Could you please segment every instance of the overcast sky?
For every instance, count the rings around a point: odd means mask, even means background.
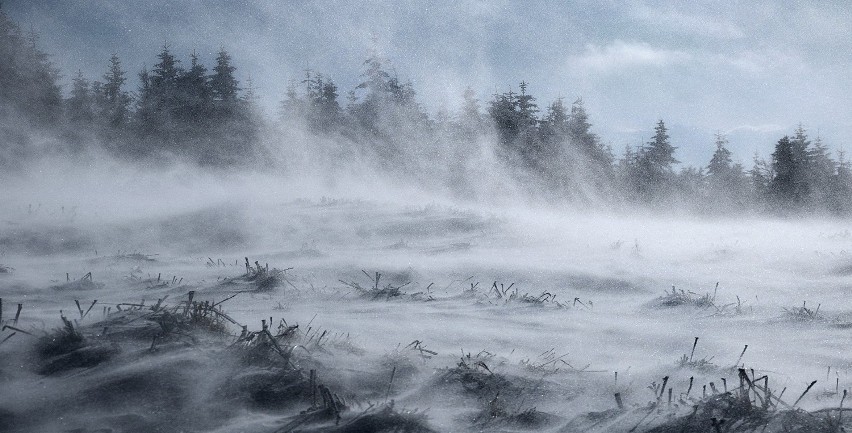
[[[750,167],[755,150],[766,158],[779,137],[791,133],[799,122],[832,147],[852,148],[852,2],[700,2],[550,1],[386,1],[177,1],[5,0],[2,8],[25,28],[31,27],[41,34],[41,44],[62,71],[66,90],[77,69],[92,79],[103,75],[111,53],[116,52],[129,72],[129,90],[137,88],[136,74],[144,65],[152,66],[164,42],[186,63],[194,49],[210,67],[220,46],[231,52],[241,81],[251,76],[266,110],[273,115],[290,79],[300,79],[306,67],[328,74],[340,87],[342,97],[357,84],[363,61],[374,44],[390,59],[399,78],[412,81],[421,101],[432,112],[442,107],[456,109],[465,86],[471,86],[485,103],[495,91],[517,90],[517,83],[524,79],[543,110],[554,98],[584,99],[596,132],[621,155],[625,146],[647,141],[658,118],[667,121],[679,159],[693,165],[705,165],[713,151],[713,133],[727,133],[736,158]]]

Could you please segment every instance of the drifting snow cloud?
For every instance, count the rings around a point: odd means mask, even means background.
[[[776,124],[758,124],[754,125],[748,124],[744,124],[735,127],[724,132],[727,135],[740,131],[763,133],[779,133],[788,129],[788,126]]]
[[[716,64],[732,67],[742,72],[753,75],[771,73],[773,70],[784,71],[784,74],[807,74],[813,72],[805,60],[801,56],[791,52],[782,50],[774,49],[754,50],[748,49],[732,53],[719,54],[711,57],[708,60],[709,65]]]
[[[660,67],[689,60],[691,56],[687,53],[680,51],[670,50],[654,47],[646,43],[616,40],[609,44],[604,46],[588,44],[583,54],[571,58],[570,63],[577,65],[580,69],[606,73],[615,72],[627,68],[646,66]]]

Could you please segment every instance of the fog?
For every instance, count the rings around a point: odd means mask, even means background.
[[[768,131],[752,164],[727,117],[714,110],[690,126],[679,113],[671,124],[653,115],[637,144],[611,146],[624,124],[599,104],[618,102],[590,81],[619,67],[643,66],[627,99],[655,92],[653,67],[666,77],[698,55],[688,45],[654,49],[667,38],[645,28],[634,41],[597,45],[595,37],[614,37],[619,20],[658,18],[670,34],[701,34],[713,41],[782,42],[780,35],[755,38],[737,9],[708,12],[726,25],[708,29],[695,12],[648,5],[580,7],[610,26],[593,32],[580,26],[568,69],[589,77],[576,85],[602,99],[562,98],[556,79],[541,77],[540,84],[489,82],[507,88],[484,95],[481,80],[499,80],[511,72],[544,70],[552,59],[526,69],[500,68],[493,51],[468,59],[482,75],[470,85],[453,52],[443,70],[440,55],[386,57],[400,52],[391,43],[363,36],[377,22],[398,29],[414,18],[396,9],[360,24],[338,17],[353,46],[341,48],[338,34],[324,35],[330,51],[364,50],[351,69],[297,71],[292,62],[281,66],[291,77],[271,77],[261,47],[202,48],[195,60],[168,45],[113,57],[99,69],[68,73],[70,28],[113,31],[97,18],[87,24],[45,15],[41,7],[14,4],[0,12],[0,242],[0,431],[75,431],[368,432],[401,431],[703,432],[726,431],[842,431],[850,426],[842,406],[852,381],[846,334],[852,323],[848,294],[852,288],[852,168],[840,149],[845,125],[830,115],[804,123],[772,110],[763,121],[785,121]],[[150,12],[151,29],[168,33],[178,47],[199,41],[145,5],[106,7],[102,14],[126,17],[138,8]],[[243,23],[257,21],[227,7],[187,4],[189,28],[209,30],[224,10]],[[541,18],[543,41],[561,40],[547,11],[533,6],[521,13]],[[60,30],[27,39],[16,21],[23,17]],[[465,13],[494,19],[508,5],[467,3]],[[312,31],[303,4],[293,19],[305,32],[330,32],[327,22]],[[277,97],[251,86],[249,76],[264,84],[291,82]],[[755,14],[773,22],[797,11],[776,5]],[[813,35],[815,44],[848,46],[842,33]],[[699,130],[713,157],[705,159],[684,129]],[[693,115],[696,101],[676,91],[666,96]],[[103,55],[103,36],[80,38],[80,46]],[[488,24],[467,31],[490,48]],[[773,86],[784,84],[771,72],[750,69]],[[455,9],[414,13],[434,21]],[[518,57],[551,56],[552,44]],[[276,15],[275,6],[258,3],[246,7]],[[815,6],[808,22],[830,22]],[[424,36],[435,51],[443,40],[430,33]],[[720,122],[715,136],[705,128],[709,117]],[[457,103],[440,104],[446,93],[459,93]],[[698,93],[699,86],[687,80],[676,84]],[[153,65],[136,71],[139,56]],[[728,102],[749,99],[733,92]],[[410,34],[399,46],[413,47]],[[749,104],[749,117],[762,109]]]

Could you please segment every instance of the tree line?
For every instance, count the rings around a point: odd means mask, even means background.
[[[706,213],[747,212],[830,212],[843,215],[852,212],[852,169],[842,151],[834,159],[819,136],[812,139],[802,126],[778,141],[768,161],[755,156],[751,169],[733,161],[725,135],[715,136],[715,152],[706,166],[677,168],[676,150],[663,119],[653,126],[653,138],[639,146],[628,146],[619,158],[595,133],[581,98],[568,104],[561,97],[541,108],[526,82],[481,102],[469,87],[461,96],[460,109],[453,114],[444,109],[431,116],[418,101],[413,83],[399,79],[387,60],[374,51],[363,63],[359,83],[344,96],[329,75],[308,70],[301,79],[290,81],[275,120],[266,118],[257,107],[255,90],[248,79],[241,87],[233,60],[225,49],[219,51],[210,70],[194,52],[182,60],[164,45],[149,68],[143,68],[131,83],[119,57],[113,54],[105,63],[104,74],[92,80],[78,71],[72,78],[67,95],[63,95],[59,72],[38,45],[38,35],[25,33],[0,10],[0,166],[9,167],[44,150],[77,153],[94,143],[116,156],[141,161],[181,159],[212,167],[262,166],[285,170],[319,161],[327,169],[356,159],[368,163],[365,169],[383,172],[388,176],[441,187],[457,195],[474,197],[489,193],[481,187],[490,181],[495,190],[507,186],[549,201],[603,203],[607,206],[636,205],[664,208],[685,208]],[[320,156],[310,162],[291,156],[297,151]],[[297,131],[301,138],[297,144],[290,144]]]

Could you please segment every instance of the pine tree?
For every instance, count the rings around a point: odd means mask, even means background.
[[[805,180],[809,188],[811,209],[826,208],[832,192],[832,182],[837,170],[837,164],[830,156],[827,148],[819,135],[814,141],[812,146],[806,150],[806,158],[807,164],[805,176]]]
[[[231,64],[231,56],[222,48],[218,54],[216,60],[216,65],[213,70],[213,74],[210,78],[210,86],[213,98],[214,104],[225,109],[232,108],[237,101],[239,88],[238,83],[234,75],[236,67]]]
[[[852,210],[852,164],[846,157],[844,150],[842,148],[838,150],[838,156],[837,169],[831,183],[831,192],[829,204],[829,208],[833,213],[848,215]]]
[[[591,131],[592,124],[588,121],[589,117],[585,109],[582,98],[578,98],[572,105],[570,115],[568,121],[568,127],[571,139],[579,149],[582,155],[590,164],[590,168],[596,172],[596,181],[598,187],[602,187],[604,183],[610,183],[614,180],[613,175],[612,168],[614,157],[610,149],[609,149],[602,144],[598,136]]]
[[[676,148],[670,144],[668,132],[663,120],[660,120],[655,128],[655,134],[651,141],[647,143],[647,147],[645,152],[645,156],[648,162],[657,175],[661,175],[672,172],[672,165],[680,162],[674,158],[674,152]]]
[[[517,98],[515,93],[510,90],[502,94],[495,94],[492,100],[489,104],[487,111],[497,130],[504,146],[509,146],[509,143],[513,142],[519,133],[521,121],[517,106]]]
[[[528,85],[526,82],[522,81],[519,86],[521,93],[517,97],[516,101],[518,114],[520,121],[519,127],[523,130],[533,128],[538,125],[537,114],[539,111],[538,107],[535,103],[535,98],[526,92]]]
[[[305,110],[302,114],[306,119],[310,128],[315,131],[320,132],[328,132],[338,127],[341,117],[341,110],[337,98],[338,98],[337,87],[332,80],[328,79],[321,74],[308,70],[305,78],[302,83],[306,85],[306,96],[307,102],[303,108]]]
[[[84,77],[81,71],[78,70],[77,76],[73,79],[70,97],[67,102],[66,116],[71,123],[77,126],[90,126],[94,119],[93,104],[93,97],[89,80]]]
[[[196,124],[196,125],[205,123],[210,114],[212,106],[212,96],[211,88],[208,82],[207,71],[205,67],[199,60],[197,55],[194,51],[190,57],[190,68],[178,78],[178,99],[177,116],[181,121]]]
[[[26,38],[18,27],[0,7],[0,118],[6,117],[14,113],[22,114],[25,119],[41,126],[59,125],[63,108],[63,100],[58,82],[59,72],[49,60],[49,56],[38,48],[38,35],[33,31]]]
[[[732,154],[727,147],[728,141],[722,133],[716,133],[715,142],[716,149],[707,167],[707,186],[710,200],[718,205],[718,210],[731,211],[735,208],[740,209],[746,208],[750,202],[754,202],[749,190],[748,179],[742,165],[733,163],[731,158]],[[758,171],[753,173],[753,176],[763,177],[762,173]],[[759,179],[760,184],[766,183],[764,179]]]
[[[129,107],[131,99],[128,93],[121,89],[126,81],[125,72],[122,70],[120,61],[116,54],[113,54],[110,59],[110,64],[109,69],[103,76],[104,81],[99,93],[101,96],[100,100],[99,113],[100,117],[104,120],[107,125],[113,128],[121,128],[126,124],[129,113]]]
[[[588,115],[585,109],[582,98],[579,98],[572,104],[570,116],[568,122],[568,126],[572,140],[581,148],[591,155],[599,151],[599,138],[591,132],[591,125],[588,119]]]
[[[637,152],[637,162],[632,173],[633,179],[630,183],[635,186],[640,198],[647,201],[653,201],[665,198],[671,193],[675,183],[675,176],[673,171],[672,164],[680,162],[675,159],[673,155],[676,148],[670,144],[668,131],[662,119],[655,128],[655,134],[651,140]]]
[[[280,119],[286,122],[298,122],[304,120],[305,115],[307,110],[305,101],[300,96],[297,90],[296,83],[291,80],[286,89],[285,94],[285,99],[280,103],[279,112]]]
[[[779,140],[772,155],[772,168],[774,175],[769,184],[769,190],[772,195],[781,205],[798,204],[803,200],[799,186],[797,181],[799,177],[800,161],[797,161],[796,152],[794,145],[788,136],[785,136]]]
[[[720,133],[717,133],[715,142],[716,148],[707,168],[708,176],[714,181],[723,187],[731,171],[732,167],[731,153],[727,148],[728,141],[724,135]]]
[[[164,45],[157,57],[159,61],[148,75],[147,84],[148,88],[147,95],[141,96],[149,101],[152,110],[145,114],[147,124],[142,126],[142,130],[157,135],[162,139],[167,148],[174,150],[179,138],[175,118],[179,111],[180,101],[178,93],[179,79],[182,74],[182,69],[178,66],[179,62],[170,51],[167,45]]]
[[[144,137],[148,136],[154,133],[155,126],[156,108],[157,104],[152,86],[150,74],[145,66],[138,75],[140,83],[134,116],[135,123],[137,132]]]
[[[176,92],[178,85],[178,80],[182,72],[181,68],[178,66],[179,62],[170,52],[168,46],[164,45],[158,57],[159,61],[151,72],[150,77],[150,85],[153,96],[157,103],[158,109],[170,112],[176,105]]]

